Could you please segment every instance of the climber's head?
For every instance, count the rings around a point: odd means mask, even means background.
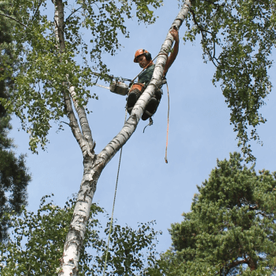
[[[134,62],[137,63],[139,63],[140,67],[143,68],[147,66],[148,64],[152,59],[151,55],[147,50],[143,49],[140,49],[135,52]]]

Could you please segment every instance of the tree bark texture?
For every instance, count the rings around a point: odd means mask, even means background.
[[[117,153],[128,140],[134,132],[143,113],[147,103],[154,94],[156,87],[160,86],[162,82],[163,73],[169,52],[173,44],[173,36],[168,32],[167,36],[162,46],[158,56],[153,74],[152,80],[138,100],[134,107],[130,116],[119,133],[113,138],[99,154],[94,154],[94,144],[91,131],[88,122],[84,108],[78,105],[75,95],[74,87],[70,86],[68,82],[68,90],[65,94],[65,103],[68,117],[73,134],[82,150],[84,170],[75,208],[69,231],[66,238],[63,255],[61,259],[61,266],[59,276],[77,275],[78,271],[78,263],[85,233],[87,222],[90,216],[90,210],[97,183],[102,171],[115,154]],[[62,0],[55,0],[56,37],[60,47],[60,52],[66,51],[64,43],[63,29],[64,25],[63,5]],[[171,28],[179,29],[188,13],[191,6],[191,0],[186,0],[181,10],[172,24]]]

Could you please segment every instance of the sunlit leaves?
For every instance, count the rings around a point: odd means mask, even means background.
[[[119,225],[114,225],[110,240],[110,248],[108,253],[107,264],[107,270],[106,275],[144,275],[144,268],[148,266],[152,266],[156,261],[157,253],[155,249],[156,245],[155,243],[157,235],[162,233],[157,231],[152,228],[156,222],[150,222],[148,223],[142,223],[138,225],[138,230],[133,230],[131,227],[127,226],[124,227]],[[105,260],[105,256],[103,253],[102,257],[98,257],[96,258],[99,265],[99,272],[104,268]],[[107,236],[110,228],[106,228],[105,232]]]
[[[28,212],[24,207],[23,214],[20,218],[15,217],[13,213],[5,214],[11,221],[12,231],[10,239],[4,244],[0,244],[0,272],[2,276],[15,275],[56,275],[59,268],[60,262],[62,255],[64,242],[72,217],[75,200],[69,200],[63,208],[54,205],[53,201],[49,201],[49,195],[42,198],[40,206],[36,213]],[[141,223],[136,231],[128,226],[123,227],[118,225],[114,225],[111,237],[111,243],[107,265],[106,275],[114,275],[119,272],[122,275],[130,275],[134,272],[138,275],[144,275],[145,267],[156,262],[156,255],[155,246],[156,238],[159,233],[152,228],[154,222],[150,223]],[[78,275],[102,275],[105,261],[105,256],[107,240],[107,235],[102,238],[101,227],[96,215],[104,211],[96,205],[92,205],[91,210],[93,218],[89,219],[83,247],[80,258]],[[109,229],[109,223],[103,231],[108,235]]]
[[[63,208],[54,205],[53,202],[47,202],[47,195],[41,201],[40,207],[36,214],[32,212],[28,212],[24,208],[22,217],[17,218],[11,215],[13,234],[12,238],[8,240],[6,244],[1,244],[0,249],[2,258],[1,261],[1,275],[21,275],[28,271],[30,275],[55,275],[59,266],[59,260],[62,254],[64,241],[72,217],[74,201],[70,199]],[[98,224],[98,221],[90,219],[87,234],[86,245],[98,239],[98,232],[91,229]],[[99,207],[92,205],[91,210],[94,214],[102,211]]]
[[[64,25],[60,27],[65,39],[65,50],[60,51],[60,46],[56,38],[55,28],[57,24],[54,15],[54,5],[51,1],[39,0],[34,1],[26,0],[12,0],[3,12],[15,18],[20,24],[15,22],[12,33],[13,41],[11,45],[13,56],[17,63],[17,67],[12,70],[6,70],[14,82],[14,92],[5,104],[8,111],[13,112],[21,119],[22,125],[30,135],[30,144],[32,151],[36,152],[39,144],[44,148],[47,142],[47,136],[53,121],[59,122],[64,115],[64,91],[66,94],[70,86],[74,86],[79,105],[86,105],[90,98],[95,98],[95,94],[90,90],[96,80],[93,71],[104,74],[108,72],[108,67],[102,60],[103,53],[114,55],[120,46],[119,40],[125,37],[129,37],[126,20],[137,16],[139,21],[152,24],[155,20],[152,10],[161,6],[162,0],[132,1],[99,0],[73,1],[63,1]],[[8,68],[9,64],[6,60],[3,64]]]
[[[271,84],[269,80],[269,70],[272,64],[271,53],[276,43],[276,32],[275,28],[276,20],[276,4],[274,0],[257,1],[247,0],[196,1],[193,1],[192,12],[187,23],[188,30],[184,39],[193,41],[196,38],[197,34],[201,34],[201,43],[203,51],[203,56],[206,61],[211,60],[216,66],[213,82],[220,84],[228,106],[231,111],[230,116],[230,121],[233,125],[243,152],[249,159],[253,158],[249,144],[250,140],[260,140],[255,127],[265,122],[260,110],[267,96],[271,90]]]

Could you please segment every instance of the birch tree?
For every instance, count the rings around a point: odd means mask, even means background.
[[[160,86],[162,81],[164,67],[166,63],[168,54],[173,43],[172,35],[168,34],[166,39],[161,48],[156,64],[152,79],[145,91],[139,99],[134,107],[130,116],[119,133],[114,138],[97,156],[94,151],[94,144],[88,122],[83,107],[79,105],[76,99],[75,87],[70,86],[69,90],[69,94],[73,100],[74,107],[78,115],[82,136],[80,136],[80,129],[72,126],[72,131],[77,140],[82,150],[84,162],[84,173],[73,216],[69,231],[65,243],[61,270],[59,275],[76,275],[78,270],[77,266],[79,257],[79,252],[81,247],[85,232],[86,223],[89,217],[90,208],[100,174],[107,164],[120,148],[124,145],[134,132],[146,106],[150,99],[153,95],[156,88]],[[189,10],[190,4],[189,0],[184,5],[171,27],[179,28],[183,21]],[[75,126],[77,123],[72,111],[71,103],[70,99],[65,99],[67,110],[71,124]],[[56,12],[56,16],[59,20],[57,26],[63,26],[62,15]],[[62,45],[63,38],[59,27],[56,33],[59,41]],[[57,6],[56,11],[60,10]]]
[[[203,54],[203,58],[205,62],[212,62],[215,67],[215,72],[213,78],[213,83],[220,85],[228,107],[230,110],[230,123],[237,135],[238,144],[245,155],[248,161],[254,159],[250,144],[254,141],[261,142],[257,129],[258,126],[266,122],[266,120],[260,111],[261,107],[266,103],[266,98],[271,91],[272,86],[270,80],[270,69],[273,63],[272,56],[272,52],[276,44],[276,32],[275,28],[276,20],[276,2],[273,0],[255,1],[247,0],[223,0],[219,1],[213,0],[204,0],[206,1],[195,0],[186,22],[187,31],[184,40],[187,41],[194,41],[199,38],[201,42]]]
[[[16,35],[16,43],[13,49],[13,55],[17,57],[20,62],[16,72],[9,72],[15,83],[16,95],[12,95],[8,100],[1,99],[10,113],[14,112],[21,120],[22,126],[30,135],[30,147],[33,152],[37,152],[38,145],[44,148],[47,142],[47,135],[53,120],[58,121],[65,116],[82,153],[83,159],[83,175],[72,219],[64,246],[64,250],[59,275],[78,275],[78,263],[88,221],[92,202],[98,180],[104,168],[116,153],[127,141],[134,132],[145,107],[156,87],[160,85],[167,56],[173,43],[173,37],[168,33],[165,41],[161,48],[152,80],[146,90],[140,98],[122,129],[107,146],[96,155],[95,150],[95,141],[93,140],[91,128],[87,119],[87,110],[85,106],[90,98],[97,97],[88,90],[93,84],[93,70],[100,72],[100,77],[104,78],[109,69],[102,61],[102,53],[107,52],[113,55],[120,45],[118,41],[118,32],[128,37],[128,32],[124,24],[126,18],[131,18],[133,6],[139,21],[153,23],[155,19],[149,7],[158,8],[161,4],[162,0],[135,1],[129,2],[124,0],[114,1],[78,1],[70,3],[70,13],[65,13],[65,8],[69,5],[69,1],[53,0],[54,19],[43,13],[43,9],[48,9],[50,4],[43,0],[39,1],[24,0],[10,2],[8,8],[1,12],[11,19],[19,18],[13,30]],[[181,25],[189,9],[190,1],[186,2],[172,26],[178,29]],[[82,38],[81,30],[85,31],[90,30],[92,50],[88,51],[88,46]],[[82,59],[82,65],[78,65],[76,58],[79,54]],[[89,64],[87,57],[89,53],[94,65]]]
[[[39,144],[43,147],[47,144],[47,135],[53,120],[60,121],[63,116],[67,117],[69,125],[82,153],[84,170],[74,214],[65,244],[60,275],[77,275],[79,254],[85,232],[86,223],[89,217],[90,208],[99,178],[106,165],[134,132],[145,107],[156,87],[160,85],[167,56],[173,43],[173,37],[168,33],[159,53],[151,82],[136,104],[122,129],[109,144],[96,155],[91,127],[87,119],[87,111],[85,107],[90,98],[96,97],[90,90],[94,83],[93,70],[99,72],[99,77],[105,79],[108,68],[102,60],[102,54],[106,52],[113,55],[119,47],[118,33],[128,36],[125,20],[131,17],[134,11],[139,21],[154,23],[153,12],[148,7],[158,8],[161,4],[162,0],[134,1],[129,2],[124,0],[100,1],[84,0],[74,1],[52,0],[54,13],[51,18],[41,11],[49,7],[46,1],[17,0],[11,2],[8,10],[2,11],[11,18],[16,14],[19,22],[14,28],[16,36],[16,46],[13,54],[19,57],[20,64],[13,74],[17,94],[7,100],[1,100],[8,110],[21,118],[23,127],[30,135],[30,147],[35,152]],[[231,113],[231,120],[244,153],[252,157],[248,142],[259,139],[255,128],[266,120],[258,112],[271,88],[267,71],[273,62],[268,58],[275,44],[275,0],[259,1],[226,0],[222,1],[193,1],[185,0],[180,12],[171,26],[179,29],[186,16],[188,16],[186,23],[188,30],[184,40],[195,40],[197,35],[201,35],[204,58],[213,62],[216,67],[214,82],[220,83]],[[91,37],[89,45],[84,41],[83,35],[86,31]],[[92,60],[93,65],[89,64],[88,54]],[[83,61],[79,63],[77,57]],[[190,14],[191,2],[193,5]]]
[[[75,203],[75,198],[68,200],[62,208],[54,204],[53,197],[45,196],[41,199],[39,209],[35,212],[27,211],[25,207],[22,210],[22,214],[19,218],[14,212],[5,213],[5,217],[9,219],[10,225],[9,237],[4,243],[0,243],[0,272],[1,276],[17,275],[46,276],[51,276],[56,275],[60,265],[59,261],[63,247],[64,240],[69,227]],[[111,239],[111,245],[106,266],[106,275],[143,275],[149,265],[153,266],[158,256],[156,249],[157,235],[162,234],[152,228],[156,222],[152,221],[147,223],[139,223],[137,230],[127,226],[121,226],[114,223]],[[106,245],[107,241],[106,237],[109,231],[110,219],[105,226],[98,218],[98,214],[105,212],[98,206],[92,203],[91,208],[91,217],[88,221],[87,228],[80,256],[79,265],[79,275],[102,275],[105,262]]]

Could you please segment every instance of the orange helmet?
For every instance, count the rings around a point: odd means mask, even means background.
[[[137,63],[138,63],[138,60],[137,60],[139,56],[144,55],[145,55],[146,58],[149,62],[152,58],[151,55],[147,50],[143,49],[138,49],[135,53],[134,62]]]

